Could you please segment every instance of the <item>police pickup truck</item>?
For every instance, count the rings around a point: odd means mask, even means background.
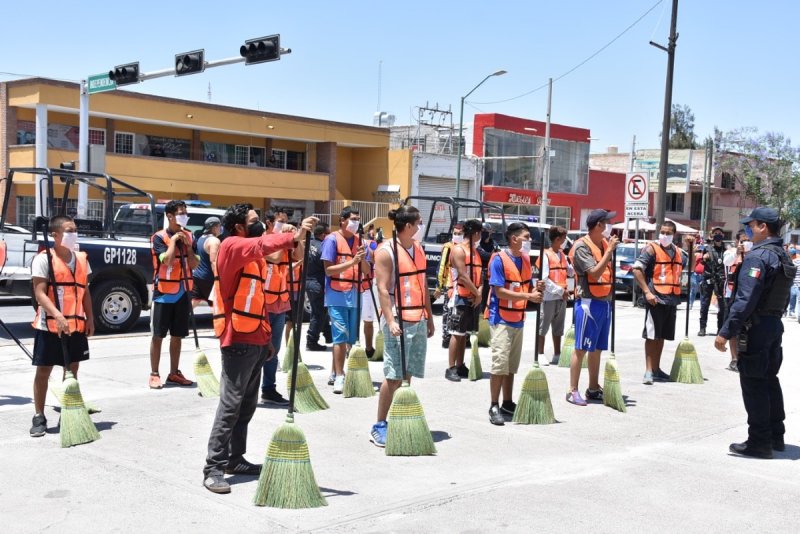
[[[126,332],[135,324],[142,311],[150,308],[152,290],[153,268],[150,247],[150,235],[163,224],[163,205],[157,205],[150,194],[106,174],[85,173],[60,169],[32,168],[12,168],[2,180],[6,180],[4,201],[0,218],[0,239],[4,240],[7,248],[7,259],[0,278],[0,295],[31,296],[31,263],[34,256],[43,249],[44,245],[41,229],[36,229],[35,233],[24,227],[7,224],[11,189],[15,179],[28,184],[36,175],[41,176],[38,192],[43,213],[48,217],[66,213],[73,216],[65,209],[76,196],[78,184],[87,184],[91,198],[101,197],[105,202],[105,211],[101,220],[75,218],[80,238],[78,247],[87,254],[92,271],[89,281],[97,330],[103,332]],[[201,228],[206,217],[213,214],[221,217],[223,210],[201,210],[193,214],[190,207],[190,223],[187,227],[193,231]],[[135,198],[139,203],[124,204],[114,213],[114,206]]]

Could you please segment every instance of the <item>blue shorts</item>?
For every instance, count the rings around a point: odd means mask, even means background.
[[[403,321],[404,342],[406,361],[406,374],[418,378],[424,378],[427,347],[427,319],[423,319],[416,323]],[[400,338],[392,336],[385,321],[380,321],[384,338],[384,376],[389,380],[403,380],[403,376],[400,349]]]
[[[333,344],[355,344],[358,332],[357,317],[357,308],[353,307],[333,306],[327,308],[330,319]]]
[[[611,301],[588,299],[581,299],[576,303],[575,322],[575,349],[589,352],[607,350],[611,319]]]

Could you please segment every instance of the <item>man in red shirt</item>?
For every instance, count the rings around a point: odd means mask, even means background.
[[[251,204],[236,204],[228,208],[222,223],[229,237],[222,241],[217,258],[219,281],[215,288],[214,309],[214,332],[220,339],[222,363],[220,399],[208,444],[208,454],[204,471],[204,487],[215,493],[230,493],[230,484],[224,480],[224,474],[259,476],[261,466],[248,462],[243,456],[246,451],[247,427],[257,405],[262,366],[267,359],[274,357],[264,294],[266,266],[264,257],[280,250],[288,250],[302,245],[306,233],[312,229],[317,219],[308,217],[294,233],[279,233],[265,234],[265,228]]]

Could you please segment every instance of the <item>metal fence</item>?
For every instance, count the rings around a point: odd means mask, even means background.
[[[342,210],[348,205],[359,212],[362,221],[366,223],[378,217],[387,217],[389,210],[393,208],[391,203],[362,201],[334,200],[329,202],[329,225],[331,220],[335,220],[338,224],[338,217]]]

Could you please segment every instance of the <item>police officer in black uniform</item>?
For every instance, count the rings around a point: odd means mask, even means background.
[[[310,243],[309,260],[307,267],[306,293],[308,298],[311,311],[310,322],[306,340],[306,351],[324,351],[328,348],[319,343],[319,334],[323,334],[327,343],[331,342],[330,321],[324,303],[324,279],[325,275],[323,263],[321,259],[321,249],[322,241],[328,232],[328,223],[320,222],[314,229],[314,236]]]
[[[700,328],[697,336],[705,336],[709,309],[712,295],[716,295],[718,308],[717,319],[717,333],[722,326],[726,315],[726,301],[724,297],[724,292],[726,276],[723,258],[725,250],[722,227],[714,227],[711,231],[711,246],[707,246],[703,259],[704,272],[703,277],[703,283],[700,289],[701,293]]]
[[[775,208],[758,207],[740,221],[745,227],[745,232],[754,244],[737,271],[733,299],[727,319],[715,340],[715,347],[723,353],[726,349],[728,339],[738,345],[738,364],[743,401],[748,415],[748,438],[744,443],[731,443],[729,451],[738,455],[768,459],[773,457],[773,450],[784,451],[785,412],[781,387],[777,376],[782,362],[782,342],[783,326],[781,318],[788,302],[796,268],[782,247],[782,241],[778,234],[782,224]]]

